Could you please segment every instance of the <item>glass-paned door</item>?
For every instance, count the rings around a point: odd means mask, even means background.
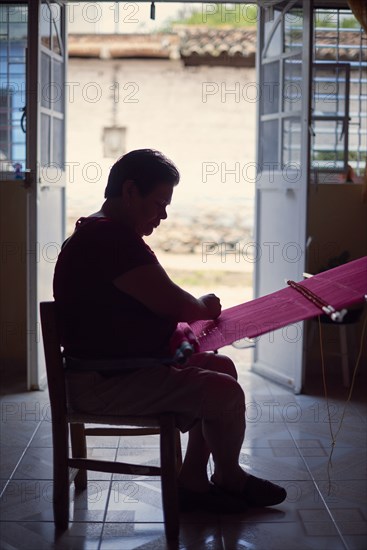
[[[65,96],[66,22],[66,7],[63,2],[49,1],[33,2],[30,14],[28,64],[28,92],[27,115],[29,131],[27,133],[27,149],[31,174],[31,181],[28,205],[28,251],[29,249],[28,285],[28,387],[33,388],[42,387],[46,379],[39,315],[39,301],[53,299],[52,286],[53,274],[56,260],[65,236]]]
[[[258,155],[257,160],[258,172],[256,190],[256,238],[259,252],[255,266],[255,297],[263,296],[284,287],[286,279],[300,280],[304,271],[306,248],[306,218],[309,135],[310,42],[312,25],[309,2],[276,2],[270,7],[262,8],[258,31],[258,79],[262,93],[258,110]],[[299,392],[302,385],[302,359],[303,323],[272,332],[269,318],[269,332],[257,341],[254,355],[253,370]]]

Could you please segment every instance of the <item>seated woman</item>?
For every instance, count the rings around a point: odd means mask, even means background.
[[[199,507],[208,510],[237,512],[248,506],[266,506],[281,503],[286,497],[286,491],[281,487],[246,473],[239,465],[239,457],[245,430],[245,398],[232,361],[226,356],[210,353],[195,353],[182,368],[171,359],[169,344],[178,322],[217,318],[221,312],[220,300],[213,294],[196,298],[176,285],[168,276],[143,238],[153,232],[167,216],[166,208],[171,202],[173,191],[179,180],[179,172],[173,164],[159,152],[147,148],[130,152],[117,161],[111,169],[105,193],[105,201],[99,212],[78,220],[73,234],[64,244],[56,265],[54,279],[54,294],[59,317],[65,355],[68,359],[67,381],[70,404],[75,410],[112,415],[175,413],[178,427],[182,432],[189,431],[188,447],[179,477],[180,501],[183,508]],[[209,481],[207,474],[207,465],[211,452],[216,470]]]

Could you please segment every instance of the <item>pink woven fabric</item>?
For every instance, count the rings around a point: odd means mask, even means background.
[[[197,321],[192,323],[191,327],[199,342],[200,351],[208,351],[218,349],[244,337],[252,338],[288,325],[320,315],[322,311],[315,305],[293,288],[288,287],[281,290],[257,299],[224,310],[218,319],[214,321]],[[326,271],[300,283],[304,287],[308,288],[323,299],[337,310],[362,302],[367,294],[367,256],[331,270]]]

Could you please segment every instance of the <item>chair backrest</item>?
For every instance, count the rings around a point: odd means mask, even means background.
[[[53,423],[60,421],[66,421],[66,399],[65,380],[63,360],[61,351],[60,336],[58,326],[56,306],[55,302],[40,302],[41,323],[48,385]]]

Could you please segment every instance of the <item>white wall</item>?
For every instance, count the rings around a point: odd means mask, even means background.
[[[187,216],[203,205],[219,207],[223,220],[231,208],[242,211],[244,217],[248,217],[248,225],[252,224],[254,185],[256,90],[255,69],[218,67],[185,68],[179,61],[161,60],[108,60],[71,58],[68,69],[68,118],[67,151],[68,211],[70,217],[77,217],[99,210],[109,169],[116,159],[103,157],[103,127],[115,125],[127,127],[126,150],[149,147],[161,150],[177,164],[182,174],[182,180],[176,191],[171,213],[186,210]]]

